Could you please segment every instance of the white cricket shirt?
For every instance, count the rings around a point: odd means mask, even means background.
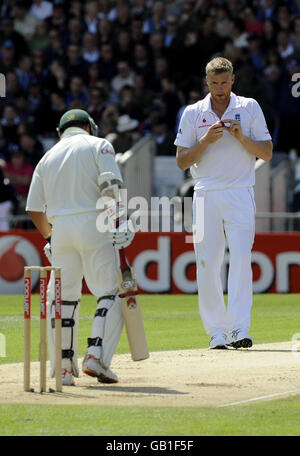
[[[98,138],[90,135],[82,129],[71,127],[65,131],[60,141],[45,154],[35,168],[28,196],[26,210],[42,212],[46,212],[50,222],[53,216],[64,215],[96,211],[96,203],[100,196],[99,187],[97,183],[98,175],[103,172],[112,172],[122,182],[122,178],[116,161],[113,147],[107,140]]]
[[[256,157],[248,152],[239,141],[225,130],[222,137],[216,142],[209,145],[202,155],[199,161],[190,167],[191,174],[196,182],[195,189],[216,190],[228,188],[249,187],[253,186],[255,182],[255,165]],[[262,110],[255,99],[238,96],[231,92],[230,102],[221,119],[217,115],[212,109],[211,105],[210,94],[196,103],[186,107],[181,118],[176,139],[174,145],[189,148],[193,147],[206,133],[209,127],[220,120],[231,119],[240,121],[243,134],[252,140],[259,141],[272,140],[270,136]]]

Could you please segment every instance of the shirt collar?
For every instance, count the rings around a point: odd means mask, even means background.
[[[89,135],[89,133],[85,130],[81,128],[77,127],[68,127],[63,133],[61,137],[61,138],[65,138],[64,137],[76,134],[84,134]]]
[[[230,102],[224,113],[236,108],[240,106],[239,98],[232,92],[231,93],[230,98]],[[202,106],[204,111],[208,111],[214,113],[214,112],[211,105],[211,95],[209,92],[204,99],[203,102]]]

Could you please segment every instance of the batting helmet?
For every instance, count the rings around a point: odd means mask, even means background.
[[[91,135],[98,136],[98,128],[91,116],[85,111],[81,109],[71,109],[63,114],[58,125],[57,130],[59,138],[63,132],[68,128],[72,126],[80,126],[84,124],[89,124],[91,131]]]

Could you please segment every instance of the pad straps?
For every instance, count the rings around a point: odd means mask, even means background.
[[[62,328],[71,328],[70,348],[66,349],[62,349],[62,358],[70,359],[72,360],[74,355],[73,344],[73,329],[75,325],[74,315],[76,310],[76,308],[79,303],[78,301],[70,301],[62,300],[61,303],[62,306],[73,306],[73,312],[71,317],[69,318],[62,318]],[[51,318],[51,327],[55,329],[55,318]],[[53,307],[55,305],[54,300],[52,303]]]

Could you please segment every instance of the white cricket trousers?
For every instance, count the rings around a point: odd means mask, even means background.
[[[89,289],[94,296],[98,297],[115,294],[118,289],[116,256],[111,241],[105,233],[101,233],[97,230],[96,223],[97,214],[91,213],[83,214],[56,216],[53,221],[53,234],[51,239],[52,251],[52,263],[53,265],[62,267],[62,300],[72,301],[80,299],[81,295],[82,281],[83,275]]]
[[[221,332],[223,333],[240,328],[248,331],[250,326],[250,314],[252,303],[252,282],[251,251],[254,239],[255,227],[255,204],[253,187],[249,188],[232,188],[223,190],[205,191],[196,189],[194,193],[193,206],[193,216],[194,230],[198,229],[197,224],[203,220],[203,239],[199,242],[194,231],[194,246],[196,258],[199,311],[205,330],[210,336]],[[221,276],[221,269],[223,262],[225,250],[225,239],[227,239],[229,250],[228,299],[227,310],[225,306]],[[200,213],[203,206],[203,214]]]
[[[52,252],[52,266],[62,267],[62,301],[79,301],[75,312],[73,306],[62,305],[62,318],[73,318],[75,323],[72,333],[69,327],[63,327],[62,336],[62,343],[63,349],[71,349],[75,352],[72,361],[72,371],[78,377],[78,337],[79,303],[81,297],[83,276],[91,293],[98,298],[105,296],[116,295],[118,290],[117,269],[117,258],[110,238],[107,234],[98,232],[96,225],[97,213],[83,213],[83,214],[56,216],[53,220],[53,232],[51,240]],[[123,318],[120,299],[116,297],[114,305],[104,323],[106,331],[102,349],[102,360],[105,365],[109,366],[122,331],[123,323]],[[51,365],[51,375],[54,375],[55,367],[54,332],[51,328],[51,305],[53,298],[53,276],[49,284],[48,293],[48,319],[49,349]],[[70,369],[70,360],[63,358],[62,368]]]

